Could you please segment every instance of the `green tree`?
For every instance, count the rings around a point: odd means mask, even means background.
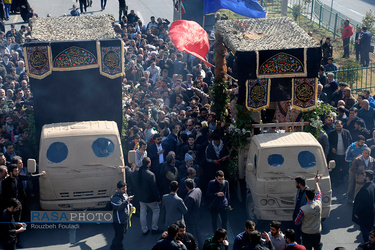
[[[294,18],[294,19],[296,22],[298,18],[302,13],[303,8],[302,5],[298,4],[294,4],[292,8],[292,14]]]
[[[372,35],[372,40],[374,40],[375,30],[375,12],[371,9],[368,11],[367,11],[365,15],[362,19],[363,26],[365,26],[369,29],[368,30]]]

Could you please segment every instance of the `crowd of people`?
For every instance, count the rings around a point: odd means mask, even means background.
[[[162,234],[162,239],[156,243],[153,249],[228,249],[227,232],[227,212],[231,209],[228,176],[229,149],[225,137],[224,125],[216,120],[216,114],[211,110],[209,89],[213,82],[213,70],[193,56],[178,51],[173,45],[168,35],[168,27],[170,23],[167,19],[151,17],[148,23],[144,25],[133,9],[129,13],[124,1],[120,1],[120,22],[114,24],[115,33],[125,42],[125,74],[123,78],[124,113],[127,123],[127,150],[135,150],[136,162],[127,162],[127,181],[117,183],[117,191],[111,201],[117,220],[114,220],[115,237],[110,249],[123,249],[123,238],[127,228],[128,217],[134,206],[138,212],[143,235]],[[375,167],[375,133],[374,129],[375,109],[375,100],[366,89],[355,99],[346,83],[338,83],[335,79],[332,51],[327,38],[322,63],[319,73],[319,100],[337,108],[338,116],[324,116],[325,121],[322,144],[328,160],[336,159],[336,167],[332,173],[332,180],[335,186],[342,184],[349,173],[348,203],[353,204],[353,220],[360,225],[364,241],[370,250],[374,246],[375,233],[369,223],[371,214],[364,212],[369,206],[369,196],[374,196],[372,178]],[[33,183],[27,175],[22,163],[36,154],[29,140],[28,117],[32,112],[32,98],[21,45],[28,39],[33,39],[30,26],[22,25],[19,31],[13,25],[7,33],[0,31],[0,101],[2,105],[0,121],[0,147],[4,153],[0,157],[0,194],[3,213],[2,220],[13,222],[9,228],[2,227],[8,237],[2,241],[5,248],[13,249],[16,244],[21,247],[17,237],[21,231],[25,231],[22,214],[27,210],[27,196],[34,196]],[[311,219],[321,210],[319,186],[319,177],[316,178],[316,190],[307,188],[304,178],[295,178],[298,189],[294,216],[296,227],[282,232],[280,222],[272,220],[269,233],[263,234],[255,229],[255,222],[246,221],[245,231],[236,236],[233,249],[320,249],[321,220]],[[213,236],[205,240],[201,238],[199,224],[203,207],[207,208],[211,215]],[[213,64],[214,53],[213,48],[214,36],[211,35],[207,60]],[[231,61],[228,57],[228,74],[233,74]],[[74,5],[71,15],[79,15],[78,7]],[[148,209],[152,212],[152,222],[147,221]],[[231,80],[229,88],[237,88],[237,83]],[[80,1],[81,8],[86,8],[86,1]],[[220,216],[221,228],[216,224]],[[107,1],[102,1],[103,10]]]

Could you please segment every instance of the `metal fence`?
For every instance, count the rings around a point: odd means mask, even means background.
[[[337,36],[341,36],[343,26],[346,19],[350,19],[346,16],[340,13],[334,9],[322,3],[318,0],[288,0],[288,13],[292,13],[297,10],[304,16],[309,19],[315,22],[319,25],[319,28],[323,28],[331,32],[334,38]],[[282,0],[260,0],[260,3],[265,10],[267,11],[269,16],[277,15],[281,15],[281,4]],[[360,27],[361,24],[353,20],[351,20],[351,24],[355,27]],[[295,7],[299,5],[299,9]]]
[[[374,86],[373,81],[375,77],[375,64],[371,63],[370,63],[369,67],[350,67],[344,68],[346,67],[341,67],[336,71],[334,72],[337,80],[339,82],[344,82],[348,83],[348,84],[353,91],[357,92],[361,92],[365,89],[367,89],[371,91],[372,92],[371,90],[375,89],[375,84]]]

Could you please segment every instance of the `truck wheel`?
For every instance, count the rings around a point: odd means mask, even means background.
[[[246,203],[246,212],[248,219],[252,220],[253,222],[257,224],[258,220],[255,213],[255,205],[253,201],[253,199],[251,194],[250,192],[247,196]]]

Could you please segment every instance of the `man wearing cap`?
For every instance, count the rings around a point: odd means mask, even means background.
[[[196,169],[195,170],[197,174],[199,172],[199,168],[195,163],[194,165],[194,160],[193,156],[192,156],[188,153],[186,153],[184,158],[184,162],[186,163],[180,165],[179,168],[179,172],[178,179],[179,181],[183,178],[187,176],[187,170],[190,168]]]
[[[343,46],[344,50],[344,54],[342,58],[349,58],[349,46],[350,38],[353,34],[353,28],[351,24],[349,23],[349,19],[348,19],[344,21],[344,25],[342,34]]]

